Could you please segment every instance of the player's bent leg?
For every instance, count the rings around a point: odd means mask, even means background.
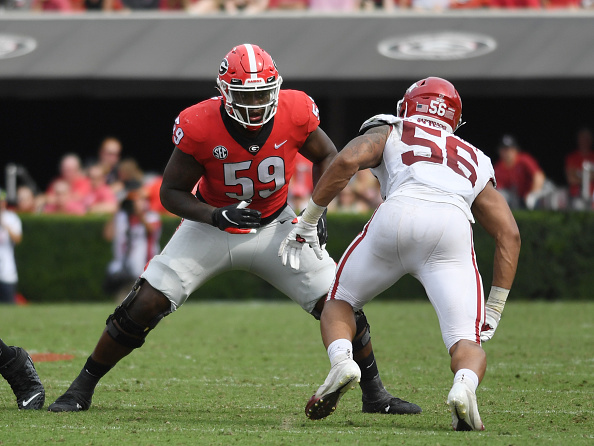
[[[385,388],[382,382],[372,348],[370,332],[370,326],[365,315],[362,310],[355,312],[356,328],[356,333],[353,343],[353,355],[362,372],[361,377],[360,386],[362,390],[362,412],[367,413],[396,414],[419,414],[423,410],[417,405],[393,396]]]
[[[353,340],[353,358],[361,370],[361,378],[359,383],[362,390],[362,412],[367,413],[396,414],[419,414],[423,410],[417,405],[393,396],[385,388],[380,377],[371,342],[370,329],[367,319],[363,311],[355,311],[356,333]],[[311,313],[319,321],[323,308],[326,299],[322,298],[316,305],[314,309]]]
[[[331,365],[330,371],[325,381],[317,390],[307,403],[305,410],[306,416],[313,420],[322,419],[334,412],[339,401],[348,390],[353,389],[360,378],[361,374],[359,367],[353,359],[352,354],[352,345],[351,340],[355,332],[355,321],[352,308],[346,301],[332,301],[326,304],[326,308],[321,315],[321,328],[322,338],[327,350]]]
[[[131,292],[107,319],[105,328],[92,354],[78,376],[73,382],[67,391],[49,406],[48,410],[52,412],[68,412],[88,410],[91,404],[94,390],[100,379],[121,359],[126,356],[133,350],[142,346],[148,333],[157,325],[160,320],[171,312],[171,303],[162,293],[155,289],[143,279],[139,279],[135,284]]]
[[[476,389],[484,375],[486,367],[486,356],[483,350],[479,345],[472,341],[466,340],[461,340],[449,349],[452,357],[451,366],[452,370],[455,374],[454,383],[448,395],[447,401],[452,415],[452,426],[454,430],[459,431],[484,430],[484,426],[479,413],[476,395]]]
[[[313,420],[322,419],[333,413],[341,397],[350,389],[354,389],[361,376],[361,372],[358,366],[354,360],[345,355],[343,358],[339,358],[332,367],[325,381],[311,398],[306,405],[305,412],[307,417]]]

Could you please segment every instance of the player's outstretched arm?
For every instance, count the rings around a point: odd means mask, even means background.
[[[384,146],[390,131],[389,125],[371,129],[365,134],[354,139],[335,157],[316,185],[312,197],[298,223],[281,244],[278,254],[282,259],[283,265],[289,263],[292,268],[299,269],[301,252],[304,244],[310,245],[320,260],[322,255],[317,234],[317,224],[328,204],[348,183],[351,178],[358,170],[377,166],[381,162]]]
[[[475,218],[495,240],[495,248],[493,278],[491,290],[486,305],[486,320],[481,332],[481,340],[485,342],[491,339],[500,320],[504,306],[516,273],[521,242],[520,235],[515,219],[505,199],[489,182],[483,191],[478,195],[473,204],[472,211]]]
[[[320,206],[326,207],[339,192],[344,189],[352,177],[360,170],[378,166],[381,162],[384,148],[390,132],[391,127],[387,125],[383,126],[375,127],[369,130],[364,134],[352,139],[334,159],[329,167],[324,173],[316,186],[312,195],[313,201]]]

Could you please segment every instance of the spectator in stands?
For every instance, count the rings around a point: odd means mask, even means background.
[[[127,193],[127,184],[130,182],[138,182],[142,184],[144,181],[144,174],[135,159],[131,158],[126,158],[119,163],[117,168],[118,176],[117,182],[112,184],[112,189],[115,191],[117,199],[121,202],[125,197]]]
[[[224,11],[229,14],[238,14],[240,13],[248,15],[249,14],[255,14],[260,13],[267,10],[268,6],[268,0],[223,0]]]
[[[441,12],[450,8],[450,0],[405,0],[410,3],[410,9],[417,11],[436,12]]]
[[[582,5],[582,0],[542,0],[542,6],[546,9],[580,9]]]
[[[593,146],[594,140],[592,133],[588,128],[584,128],[578,131],[576,141],[577,148],[565,157],[565,169],[566,179],[569,186],[570,205],[574,209],[583,209],[585,205],[582,195],[584,163],[590,163],[594,169],[594,150]],[[590,177],[589,198],[594,192],[594,170],[590,170]]]
[[[190,4],[190,0],[160,0],[160,9],[166,11],[182,11],[187,10]]]
[[[17,188],[17,197],[16,212],[20,214],[23,213],[27,213],[31,214],[38,213],[42,209],[43,205],[41,201],[35,194],[32,188],[26,185],[22,185]]]
[[[11,211],[6,209],[6,192],[0,189],[0,303],[15,304],[16,291],[18,280],[17,268],[14,253],[14,246],[18,244],[22,241],[22,226],[21,221],[17,214]]]
[[[541,9],[541,4],[540,0],[489,0],[489,4],[490,8],[494,9],[498,8],[507,9]]]
[[[186,11],[191,14],[196,15],[203,15],[223,12],[224,8],[223,4],[223,0],[198,0],[188,4]]]
[[[52,201],[46,204],[43,209],[43,213],[56,214],[85,215],[86,211],[85,205],[82,200],[75,197],[71,190],[70,184],[66,180],[60,179],[54,182],[53,189]]]
[[[269,0],[268,5],[268,10],[290,10],[294,11],[301,10],[307,10],[309,7],[309,0]]]
[[[355,11],[360,10],[362,6],[362,0],[309,0],[309,9],[313,11],[322,12],[341,12]]]
[[[55,209],[56,201],[61,200],[59,207],[63,209],[65,202],[65,193],[68,195],[67,202],[67,209],[73,209],[81,207],[84,209],[83,199],[91,192],[91,183],[82,168],[80,159],[77,154],[70,153],[63,156],[60,163],[60,177],[54,179],[48,188],[45,195],[45,204],[49,205],[49,209]],[[68,188],[66,188],[61,184],[60,189],[60,197],[57,196],[56,185],[63,182],[67,183]],[[78,203],[81,206],[75,206],[74,202]],[[64,190],[68,189],[67,194]]]
[[[538,163],[532,156],[525,152],[521,151],[519,146],[515,139],[510,135],[504,135],[498,148],[499,156],[499,160],[494,167],[498,190],[503,194],[511,208],[526,208],[533,209],[536,203],[536,200],[544,185],[545,181],[545,175]]]
[[[113,0],[84,0],[83,5],[85,11],[113,11]]]
[[[31,9],[34,11],[43,12],[49,11],[56,12],[71,12],[73,9],[70,0],[33,0]]]
[[[122,147],[121,141],[117,138],[112,136],[108,136],[100,144],[98,152],[98,163],[102,166],[105,177],[105,182],[110,185],[118,181],[117,167],[121,157]]]
[[[87,212],[92,213],[104,213],[111,214],[117,212],[118,204],[116,196],[112,189],[106,184],[106,176],[103,168],[100,164],[96,164],[88,169],[88,176],[91,182],[91,190],[88,195],[84,197],[84,202]]]
[[[27,11],[31,10],[32,6],[32,0],[0,0],[0,11],[6,10],[9,11]]]
[[[150,209],[160,214],[174,215],[167,211],[164,207],[161,202],[160,197],[160,189],[163,179],[162,175],[156,175],[151,178],[145,182],[144,188],[149,204]]]
[[[475,9],[488,8],[490,0],[451,0],[449,5],[449,9]]]
[[[122,5],[122,11],[153,10],[158,10],[160,7],[160,0],[120,0]]]
[[[409,0],[362,0],[362,4],[361,9],[366,10],[379,10],[389,12],[393,11],[397,9],[406,9],[410,8]]]
[[[113,259],[109,264],[104,282],[104,290],[110,294],[114,294],[118,301],[122,300],[130,287],[143,271],[148,261],[160,251],[161,223],[159,214],[150,209],[145,190],[140,182],[132,180],[127,182],[126,196],[122,202],[116,214],[104,227],[104,236],[107,240],[112,241]]]

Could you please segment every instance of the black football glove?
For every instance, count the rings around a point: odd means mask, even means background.
[[[259,211],[241,206],[243,202],[232,205],[215,209],[212,215],[212,220],[213,226],[217,227],[221,230],[224,231],[230,228],[243,229],[257,228],[260,226],[261,216],[261,212]]]
[[[317,233],[320,246],[325,246],[328,238],[327,223],[327,209],[326,209],[318,221],[317,228]],[[299,215],[301,216],[305,210],[304,208]]]

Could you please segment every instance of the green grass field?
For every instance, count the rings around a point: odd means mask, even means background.
[[[9,384],[0,380],[0,444],[153,445],[315,444],[498,445],[565,445],[594,444],[594,303],[508,303],[504,317],[494,339],[485,345],[489,363],[487,374],[478,392],[479,409],[487,430],[483,432],[452,432],[446,398],[453,378],[432,307],[427,303],[399,303],[373,302],[365,309],[372,326],[372,338],[383,381],[392,393],[419,404],[424,412],[417,416],[362,415],[359,388],[346,394],[334,414],[322,421],[309,421],[304,414],[305,403],[325,378],[329,365],[319,334],[318,323],[292,303],[225,303],[189,303],[161,322],[142,347],[120,362],[99,384],[89,412],[56,414],[43,411],[18,411]],[[33,305],[22,307],[0,307],[0,335],[6,343],[20,345],[32,353],[72,353],[74,360],[36,363],[39,374],[46,387],[46,407],[63,393],[84,364],[104,326],[105,318],[114,308],[114,305]]]

